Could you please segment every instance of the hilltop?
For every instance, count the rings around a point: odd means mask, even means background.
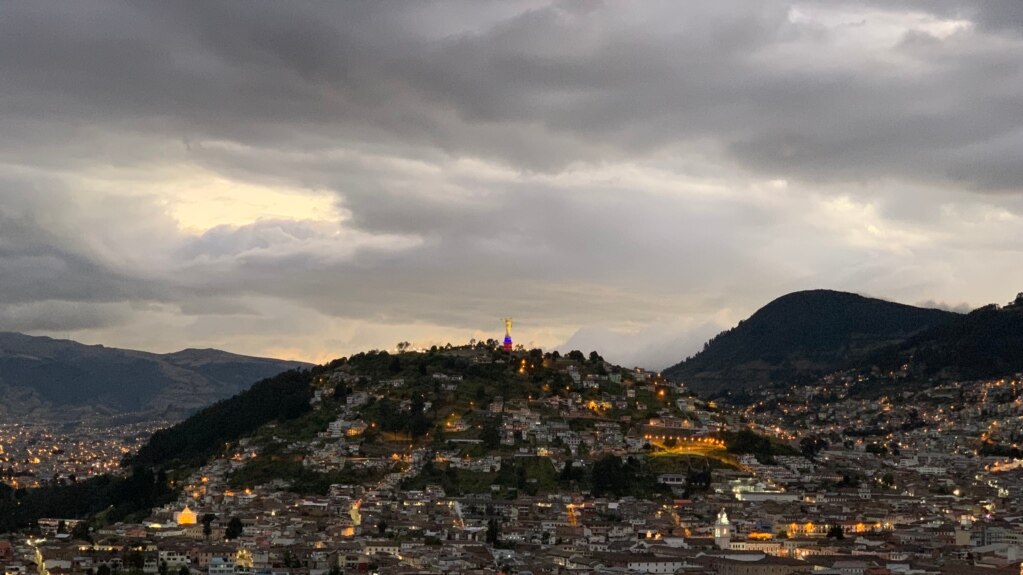
[[[472,345],[395,353],[371,351],[310,368],[293,370],[259,382],[247,390],[204,409],[176,425],[154,434],[141,450],[124,460],[127,478],[104,477],[27,491],[9,498],[20,502],[5,508],[0,492],[0,516],[8,513],[7,526],[20,526],[63,509],[66,515],[85,518],[105,509],[104,522],[138,516],[153,507],[206,490],[205,478],[237,490],[276,485],[298,494],[324,495],[331,485],[401,484],[414,489],[439,484],[449,493],[491,493],[510,498],[520,491],[532,494],[571,491],[670,498],[671,489],[655,480],[660,472],[692,475],[692,490],[706,484],[710,467],[735,465],[720,439],[711,439],[725,424],[716,408],[651,372],[623,368],[604,361],[596,352],[544,353],[539,349],[506,353],[491,341]],[[756,449],[770,456],[771,443],[740,440],[738,450]]]
[[[627,369],[607,363],[594,351],[588,357],[577,351],[564,357],[537,349],[509,354],[494,347],[483,344],[399,353],[371,351],[336,360],[308,371],[293,371],[259,383],[246,392],[213,405],[169,429],[157,433],[128,464],[167,467],[179,462],[198,462],[222,452],[223,446],[246,436],[257,445],[315,440],[330,422],[344,417],[351,425],[366,424],[359,432],[361,453],[381,448],[388,453],[396,446],[441,442],[453,439],[481,440],[488,417],[515,412],[530,405],[554,418],[566,405],[576,405],[580,416],[592,422],[655,417],[661,409],[675,409],[669,395],[655,396],[653,387],[669,385],[653,373]],[[634,401],[625,401],[625,388],[640,382],[645,388],[633,392]]]
[[[115,415],[144,412],[169,419],[182,417],[204,406],[244,390],[255,381],[308,364],[298,362],[238,355],[214,349],[187,349],[175,353],[161,354],[77,343],[73,341],[31,336],[18,333],[0,332],[0,416],[74,420],[86,415]]]
[[[922,308],[865,297],[856,294],[829,290],[813,290],[787,294],[769,303],[733,328],[716,336],[706,343],[702,351],[663,371],[666,376],[684,381],[695,390],[702,392],[737,390],[766,383],[804,380],[854,364],[860,358],[901,343],[925,331],[952,324],[960,315],[942,310]]]

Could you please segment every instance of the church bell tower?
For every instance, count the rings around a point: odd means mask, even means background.
[[[723,508],[718,515],[714,527],[714,535],[715,545],[722,549],[728,549],[730,544],[731,530],[731,526],[727,514]]]

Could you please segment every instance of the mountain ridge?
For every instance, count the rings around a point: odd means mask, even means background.
[[[905,370],[907,375],[919,380],[934,379],[955,379],[972,380],[1008,376],[1023,372],[1023,292],[1003,307],[992,303],[976,309],[946,324],[938,325],[916,335],[897,345],[881,350],[869,359],[883,371]]]
[[[897,345],[918,334],[954,320],[959,314],[943,310],[917,307],[835,290],[816,289],[794,292],[776,298],[733,327],[710,339],[700,352],[664,370],[666,376],[682,380],[701,393],[738,390],[745,386],[798,380],[845,367],[860,358],[892,345]]]
[[[254,382],[290,369],[309,366],[302,362],[241,355],[214,349],[186,349],[166,354],[79,343],[72,340],[22,334],[17,332],[0,332],[0,414],[10,417],[32,417],[44,419],[73,419],[88,415],[110,416],[136,412],[156,414],[168,418],[177,418],[243,390]]]

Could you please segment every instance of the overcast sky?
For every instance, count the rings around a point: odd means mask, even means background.
[[[8,2],[0,13],[0,329],[157,351],[213,346],[244,353],[320,361],[405,340],[421,345],[503,336],[502,316],[515,317],[517,342],[548,347],[598,349],[610,360],[659,368],[674,362],[777,296],[800,289],[833,288],[904,302],[962,308],[1011,300],[1023,287],[1023,3],[1018,0],[796,3],[767,1],[569,2],[97,2]]]

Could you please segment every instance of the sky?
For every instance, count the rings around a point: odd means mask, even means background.
[[[831,288],[902,302],[961,310],[1011,299],[1023,288],[1023,6],[1018,0],[803,2],[750,1],[528,2],[102,2],[8,3],[0,15],[0,329],[159,352],[200,346],[319,362],[408,340],[418,347],[503,336],[503,317],[514,317],[516,341],[532,347],[598,350],[610,361],[658,369],[674,363],[776,297],[798,289]]]

